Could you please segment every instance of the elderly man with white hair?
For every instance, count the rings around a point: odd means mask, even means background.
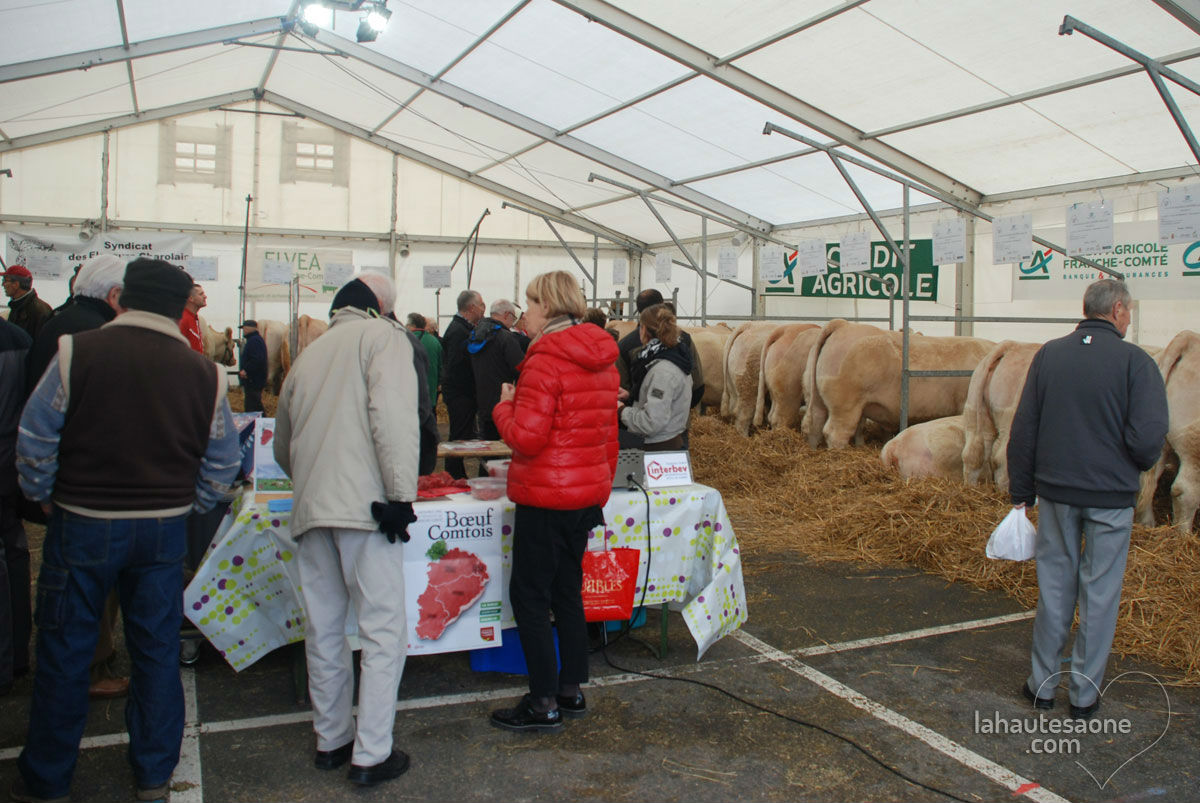
[[[345,284],[334,297],[329,331],[310,344],[293,364],[279,396],[273,449],[277,464],[294,480],[294,504],[289,526],[298,543],[297,560],[307,621],[305,645],[316,738],[315,768],[330,771],[350,761],[349,781],[367,787],[399,776],[409,768],[408,755],[393,748],[394,709],[408,644],[402,556],[416,496],[418,474],[431,471],[436,460],[436,426],[426,385],[426,354],[414,337],[390,315],[395,301],[395,285],[384,275],[367,272]],[[352,712],[354,681],[352,655],[343,630],[350,606],[356,611],[362,651],[357,723]]]

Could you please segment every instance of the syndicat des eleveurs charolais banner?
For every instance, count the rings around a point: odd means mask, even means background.
[[[39,234],[7,232],[7,264],[24,264],[37,279],[65,279],[70,277],[78,266],[90,258],[107,253],[128,261],[141,257],[162,259],[185,268],[192,255],[193,239],[190,235],[141,232],[115,232],[109,231],[82,240],[76,235]]]

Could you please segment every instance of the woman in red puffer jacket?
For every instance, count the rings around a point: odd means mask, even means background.
[[[618,452],[616,343],[602,328],[581,322],[586,306],[581,290],[569,272],[557,271],[537,276],[527,287],[525,319],[534,338],[521,365],[517,386],[504,385],[492,417],[503,440],[514,450],[507,481],[507,496],[516,503],[512,573],[509,594],[529,672],[530,692],[513,708],[494,711],[491,723],[506,730],[561,730],[563,715],[578,717],[587,712],[580,686],[588,677],[588,640],[581,596],[582,580],[581,562],[590,530],[603,523],[602,507],[608,500]],[[563,669],[556,671],[555,645],[549,620],[553,609]]]

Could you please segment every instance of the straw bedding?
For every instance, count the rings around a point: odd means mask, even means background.
[[[879,462],[879,447],[886,436],[868,431],[868,445],[835,451],[811,449],[800,434],[792,430],[760,431],[748,439],[714,416],[694,417],[690,432],[692,460],[697,480],[721,490],[750,571],[756,555],[774,557],[790,551],[816,561],[856,561],[887,565],[910,565],[950,580],[1003,591],[1029,609],[1037,604],[1035,562],[1016,563],[986,559],[983,550],[990,532],[1011,507],[1006,496],[991,486],[967,486],[960,482],[938,479],[905,480]],[[1117,653],[1151,661],[1177,671],[1176,683],[1200,686],[1200,539],[1165,527],[1134,527],[1114,648]]]

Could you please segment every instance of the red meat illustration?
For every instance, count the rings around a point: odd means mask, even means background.
[[[481,597],[489,579],[487,568],[483,561],[475,554],[455,548],[447,551],[428,565],[428,585],[418,598],[419,616],[416,631],[419,638],[436,641],[444,634],[445,630]]]

